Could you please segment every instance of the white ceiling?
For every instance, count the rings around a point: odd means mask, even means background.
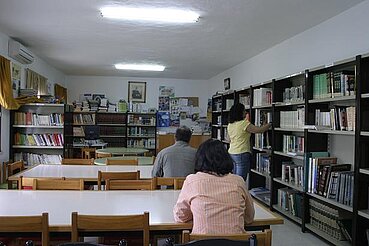
[[[56,68],[69,75],[131,76],[194,79],[208,79],[241,62],[293,36],[318,24],[363,1],[364,0],[124,0],[118,1],[96,0],[0,0],[0,31],[20,41],[35,53]],[[200,13],[201,17],[199,23],[182,25],[169,25],[147,24],[101,19],[99,8],[112,5],[166,7],[189,9]],[[112,65],[119,62],[157,62],[167,67],[164,72],[116,71]]]

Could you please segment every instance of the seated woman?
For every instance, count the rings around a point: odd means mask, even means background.
[[[233,162],[222,143],[218,140],[209,139],[200,146],[196,154],[195,165],[195,173],[187,176],[173,211],[176,222],[188,222],[193,220],[193,227],[192,232],[198,234],[235,234],[245,232],[244,225],[253,221],[254,215],[254,208],[252,199],[246,188],[245,182],[242,177],[232,174]]]

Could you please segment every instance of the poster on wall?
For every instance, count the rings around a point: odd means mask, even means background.
[[[165,96],[163,97],[159,97],[159,108],[158,106],[159,111],[169,111],[169,97]]]
[[[174,97],[175,95],[175,87],[173,86],[159,86],[159,97]]]
[[[21,80],[21,66],[15,63],[12,63],[12,74],[11,72],[12,81],[13,97],[16,98],[19,96],[19,92]]]

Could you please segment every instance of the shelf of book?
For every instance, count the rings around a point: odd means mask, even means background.
[[[269,177],[270,175],[266,173],[260,172],[254,169],[251,169],[251,173],[252,172],[264,177]]]
[[[309,129],[308,132],[313,133],[326,134],[343,135],[353,136],[355,135],[355,131],[346,131],[330,130],[315,130]]]
[[[365,218],[369,220],[369,209],[365,209],[367,210],[359,210],[358,213],[360,216]]]
[[[121,126],[125,127],[127,125],[125,124],[121,124],[115,123],[117,124],[113,123],[99,123],[95,125],[104,126]]]
[[[127,112],[128,115],[148,115],[155,116],[156,114],[156,112]]]
[[[147,136],[143,135],[139,136],[129,135],[126,137],[131,138],[155,138],[155,135]]]
[[[156,125],[152,125],[138,124],[127,124],[128,127],[156,127]]]
[[[293,215],[287,211],[283,210],[279,205],[273,205],[272,207],[277,211],[283,215],[289,218],[297,223],[301,225],[302,223],[302,219],[298,217]]]
[[[352,245],[347,241],[340,241],[334,238],[315,227],[310,224],[305,224],[305,227],[312,232],[336,246],[347,246]]]
[[[40,107],[38,106],[45,107],[57,107],[64,108],[64,104],[56,104],[40,103],[27,103],[26,106],[35,106]]]
[[[295,102],[278,102],[274,103],[276,107],[283,107],[296,105],[296,106],[300,105],[304,105],[306,103],[303,101],[297,101]]]
[[[283,180],[280,178],[273,178],[274,181],[284,185],[293,189],[303,192],[303,187],[299,186],[296,185],[290,182],[281,181]]]
[[[351,95],[349,96],[344,96],[331,98],[331,97],[319,99],[312,99],[308,101],[308,102],[312,104],[317,103],[325,103],[341,101],[346,101],[355,100],[356,98],[356,96],[355,95]]]
[[[266,198],[265,194],[261,195],[255,195],[251,194],[251,196],[255,199],[256,199],[264,205],[268,207],[269,207],[270,199]]]
[[[13,125],[13,127],[18,128],[38,128],[43,129],[41,128],[48,129],[62,129],[65,127],[61,125],[59,126],[47,126],[31,125]]]
[[[279,131],[294,132],[304,132],[304,129],[298,128],[274,128],[275,131]]]
[[[361,174],[369,175],[369,169],[366,169],[360,168],[359,171]]]
[[[12,148],[23,149],[63,149],[63,146],[34,146],[28,145],[30,146],[26,145],[13,145]]]
[[[286,153],[281,151],[274,151],[273,153],[277,155],[288,157],[293,158],[293,159],[304,160],[304,156],[298,155],[294,155],[290,153]]]
[[[269,104],[267,105],[253,106],[252,109],[265,109],[272,108],[272,104]]]
[[[325,202],[330,204],[334,206],[350,212],[353,212],[353,208],[349,206],[345,205],[335,201],[336,200],[326,198],[324,197],[313,193],[307,192],[308,195],[313,197],[317,199]]]
[[[100,135],[100,138],[124,138],[127,136],[125,135]]]
[[[365,131],[361,131],[360,134],[362,136],[369,136],[369,132]]]
[[[364,98],[369,98],[369,93],[364,93],[366,94],[361,94],[361,98],[366,99]]]

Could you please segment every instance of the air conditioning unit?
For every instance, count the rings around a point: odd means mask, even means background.
[[[8,52],[10,57],[23,64],[29,64],[33,62],[34,61],[34,57],[32,53],[23,46],[23,45],[16,41],[10,39],[8,43]]]

